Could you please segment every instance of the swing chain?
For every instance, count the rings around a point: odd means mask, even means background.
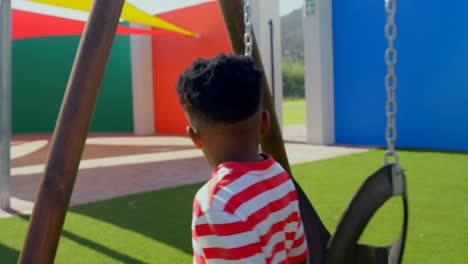
[[[387,96],[386,107],[387,125],[386,132],[387,150],[384,157],[385,164],[389,164],[389,158],[392,157],[399,168],[399,158],[395,148],[395,142],[397,137],[396,120],[397,105],[395,92],[397,87],[397,78],[395,72],[395,65],[397,62],[397,52],[394,46],[394,42],[397,35],[397,28],[395,22],[396,4],[396,0],[385,0],[385,7],[387,18],[387,23],[385,26],[385,36],[388,42],[388,47],[385,53],[385,59],[387,67],[387,74],[385,78],[385,85]]]
[[[245,52],[245,56],[250,57],[252,56],[253,42],[252,30],[251,11],[250,4],[250,0],[244,0],[244,23],[245,27],[244,36]]]

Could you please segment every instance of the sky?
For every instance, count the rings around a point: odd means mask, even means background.
[[[149,13],[157,13],[158,9],[160,11],[161,9],[165,11],[170,10],[174,8],[174,6],[180,6],[197,4],[202,2],[206,2],[206,0],[181,0],[161,1],[151,0],[131,0],[129,1],[143,9],[148,10]],[[280,4],[280,15],[287,14],[296,9],[302,6],[304,0],[279,0]]]
[[[211,0],[137,0],[127,0],[131,3],[149,13],[154,14],[168,11],[182,7],[193,5],[209,1]],[[23,0],[12,0],[12,4],[13,8],[29,11],[38,12],[45,14],[62,16],[74,19],[85,20],[87,16],[84,12],[70,10],[38,4]],[[285,15],[302,6],[304,0],[279,0],[280,4],[280,15]]]
[[[136,5],[141,6],[144,10],[145,6],[147,10],[152,10],[154,7],[155,11],[159,9],[169,10],[173,8],[173,6],[177,6],[190,5],[197,4],[201,2],[205,2],[207,0],[181,0],[161,1],[157,4],[157,8],[156,5],[155,0],[129,0]],[[280,15],[287,14],[296,9],[302,6],[304,0],[279,0],[280,4]]]

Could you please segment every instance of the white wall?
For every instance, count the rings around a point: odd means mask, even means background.
[[[274,101],[275,108],[280,125],[282,128],[282,106],[283,92],[281,44],[281,18],[279,14],[279,0],[251,0],[252,18],[253,27],[254,31],[261,55],[265,71],[270,88],[271,90],[272,84],[271,50],[270,30],[269,21],[272,20],[273,26],[274,65],[275,71],[274,75],[275,89],[275,103]]]
[[[152,36],[138,35],[131,35],[130,39],[131,45],[131,58],[132,80],[133,113],[134,133],[138,135],[149,135],[154,133],[154,113],[153,90],[153,76],[152,53]],[[144,29],[148,29],[148,27],[133,23],[130,23],[132,27]]]
[[[334,98],[333,69],[333,51],[332,28],[332,0],[305,0],[305,9],[303,22],[304,32],[305,75],[305,89],[307,116],[307,142],[314,144],[335,144]]]

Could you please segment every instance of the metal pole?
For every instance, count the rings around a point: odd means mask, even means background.
[[[10,150],[11,128],[11,0],[0,0],[0,35],[1,39],[0,56],[0,137],[0,209],[6,209],[10,207]]]
[[[33,213],[31,217],[27,236],[18,262],[23,264],[30,263],[46,264],[53,263],[61,234],[79,166],[92,115],[94,110],[99,90],[106,66],[123,6],[124,0],[95,0],[82,37],[71,73],[53,136],[44,176],[37,197]]]
[[[268,25],[269,23],[270,31],[270,47],[271,67],[271,83],[272,97],[273,105],[276,105],[275,96],[276,95],[275,88],[275,62],[274,57],[275,53],[274,48],[274,28],[273,21],[274,20],[270,19]]]

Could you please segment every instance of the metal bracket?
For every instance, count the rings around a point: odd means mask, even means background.
[[[404,177],[402,171],[401,167],[397,164],[393,164],[392,167],[392,179],[393,195],[396,196],[403,195],[405,192],[406,194],[406,186]]]

